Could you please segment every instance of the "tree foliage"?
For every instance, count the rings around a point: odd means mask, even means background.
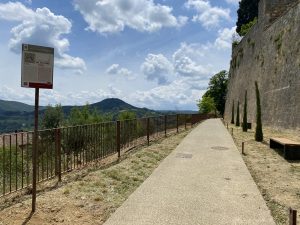
[[[236,126],[240,126],[240,117],[239,108],[239,104],[240,104],[238,100],[237,109],[236,122]]]
[[[73,107],[71,110],[67,123],[69,124],[67,125],[84,125],[88,124],[99,123],[111,120],[112,119],[111,117],[107,115],[103,115],[100,113],[95,109],[91,109],[89,105],[87,103],[85,106],[81,108],[77,107]]]
[[[57,127],[61,126],[63,121],[64,115],[61,105],[57,105],[53,107],[50,104],[46,109],[43,116],[42,121],[42,127],[46,129],[59,128]]]
[[[257,108],[256,119],[256,124],[255,139],[256,141],[261,142],[263,141],[263,133],[262,129],[261,112],[260,95],[259,88],[258,90],[258,85],[257,81],[255,81],[256,97],[256,104]]]
[[[228,75],[227,71],[223,70],[213,76],[210,80],[208,89],[204,95],[203,97],[210,97],[212,98],[215,105],[216,110],[223,116],[224,114],[226,98],[227,89],[228,79]]]
[[[243,112],[243,125],[242,123],[243,132],[247,132],[248,127],[247,116],[247,91],[245,91],[244,107]]]
[[[232,113],[231,124],[234,124],[234,113],[235,109],[234,105],[234,101],[233,99],[232,106]]]
[[[242,26],[239,34],[242,36],[245,36],[252,27],[253,26],[257,23],[257,18],[256,16],[253,20],[246,24],[243,24]]]
[[[209,96],[203,96],[201,101],[198,102],[198,104],[199,112],[202,113],[206,114],[211,112],[215,112],[216,108],[215,103],[213,98]]]
[[[137,118],[136,113],[132,111],[124,110],[126,111],[121,111],[118,116],[118,120],[132,120]]]
[[[259,0],[241,0],[239,3],[239,8],[237,12],[238,16],[238,19],[236,24],[237,26],[236,30],[239,35],[243,36],[242,32],[241,34],[242,26],[246,24],[247,24],[252,21],[253,21],[255,17],[258,17],[258,4]]]

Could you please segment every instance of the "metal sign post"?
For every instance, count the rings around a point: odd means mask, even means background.
[[[35,212],[36,206],[36,192],[37,174],[37,158],[38,150],[37,152],[38,146],[38,125],[39,107],[39,88],[35,88],[35,118],[34,133],[32,158],[33,170],[32,192],[32,212]]]
[[[33,141],[32,156],[32,212],[35,212],[36,208],[36,194],[37,174],[38,152],[38,128],[39,106],[39,88],[52,89],[53,87],[53,77],[54,55],[54,49],[52,48],[42,46],[23,44],[22,47],[22,56],[21,79],[21,86],[28,88],[35,88],[35,120]]]

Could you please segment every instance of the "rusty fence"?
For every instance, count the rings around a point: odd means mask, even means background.
[[[189,114],[179,114],[175,115],[168,115],[157,117],[142,118],[138,119],[102,123],[60,128],[48,130],[42,130],[38,131],[38,145],[37,168],[37,183],[57,177],[60,181],[62,174],[81,167],[93,161],[99,160],[114,154],[120,156],[122,151],[125,151],[143,144],[148,144],[152,141],[167,136],[167,134],[178,132],[184,129],[207,118],[206,116]],[[16,133],[0,135],[0,197],[31,186],[32,182],[32,150],[33,132]]]

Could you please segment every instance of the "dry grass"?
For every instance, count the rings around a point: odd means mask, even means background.
[[[288,208],[291,207],[300,213],[300,161],[288,161],[283,158],[280,151],[269,148],[269,141],[270,137],[283,137],[291,139],[291,140],[300,141],[299,131],[281,130],[276,130],[268,128],[264,128],[264,141],[261,143],[254,141],[254,129],[250,130],[247,132],[242,132],[242,129],[230,124],[229,129],[230,133],[232,128],[234,128],[234,140],[240,151],[242,147],[242,142],[245,142],[245,152],[243,158],[248,168],[267,204],[275,220],[278,225],[284,225],[288,224]],[[300,222],[300,216],[298,212],[298,219]]]
[[[177,135],[173,135],[163,140],[154,143],[148,147],[141,147],[129,152],[122,156],[122,160],[118,163],[114,163],[115,157],[108,162],[106,167],[101,169],[96,165],[63,176],[63,184],[51,190],[40,192],[37,201],[37,212],[32,216],[30,216],[31,204],[30,196],[24,197],[23,200],[0,211],[0,224],[22,224],[27,221],[27,224],[102,224],[154,170],[159,164],[181,141],[189,131],[185,131]]]

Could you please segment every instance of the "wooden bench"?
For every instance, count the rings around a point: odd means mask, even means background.
[[[298,142],[293,141],[286,138],[270,138],[270,148],[277,149],[283,149],[283,155],[285,159],[290,160],[299,160],[300,158],[300,143]]]

